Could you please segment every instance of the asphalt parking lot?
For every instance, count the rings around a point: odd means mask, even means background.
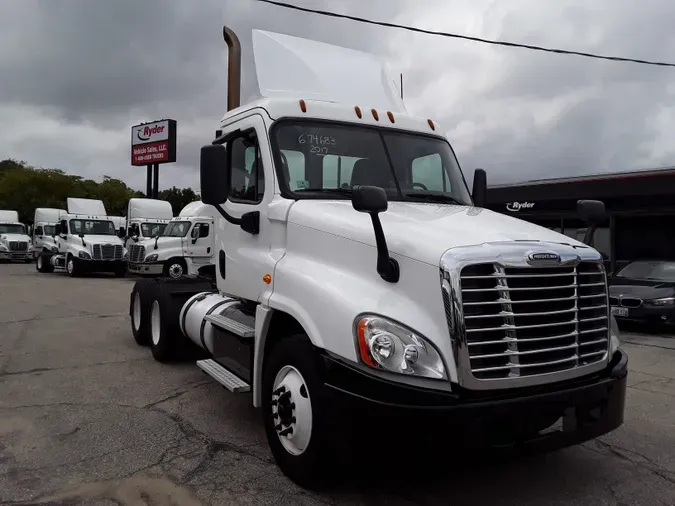
[[[675,339],[624,333],[624,347],[631,361],[625,426],[599,440],[559,452],[503,462],[452,466],[452,470],[430,480],[392,478],[385,462],[381,468],[364,468],[355,463],[352,474],[364,476],[324,493],[307,492],[288,481],[277,468],[267,448],[259,413],[251,407],[248,395],[234,396],[210,380],[191,364],[161,365],[153,360],[148,350],[137,346],[129,333],[128,302],[133,279],[95,278],[72,279],[62,274],[39,275],[33,265],[1,264],[0,269],[0,505],[138,505],[273,504],[277,505],[344,504],[436,505],[447,504],[648,505],[675,505]],[[437,455],[438,467],[452,462],[452,455]],[[403,451],[400,463],[413,468],[416,462],[406,462]]]

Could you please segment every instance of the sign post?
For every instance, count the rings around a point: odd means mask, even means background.
[[[159,190],[159,165],[165,163],[174,163],[176,159],[176,120],[166,119],[132,126],[131,133],[131,166],[147,166],[146,197],[158,199]]]

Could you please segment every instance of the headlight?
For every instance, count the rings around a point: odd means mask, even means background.
[[[610,359],[614,354],[620,347],[619,330],[617,322],[614,316],[611,314],[610,337]]]
[[[675,297],[669,297],[667,298],[654,299],[647,302],[651,305],[658,306],[671,306],[675,305]]]
[[[57,253],[58,253],[59,250],[58,247],[54,246],[51,247],[52,252]]]
[[[416,333],[382,317],[372,316],[365,316],[356,321],[356,332],[360,356],[364,363],[371,367],[401,374],[438,379],[446,379],[446,371],[440,355],[432,345]]]
[[[80,251],[77,256],[81,259],[91,259],[91,257],[89,253],[84,251]]]
[[[152,254],[148,256],[147,256],[145,260],[147,262],[152,262],[157,261],[158,257],[158,254]]]

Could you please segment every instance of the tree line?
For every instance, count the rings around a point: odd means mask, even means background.
[[[123,181],[106,175],[101,182],[69,174],[57,169],[36,168],[22,161],[8,159],[0,161],[0,210],[16,210],[24,224],[32,224],[36,207],[67,209],[66,199],[70,197],[98,199],[103,201],[107,212],[112,216],[126,216],[128,199],[138,197],[146,197],[145,193],[130,188]],[[190,188],[178,188],[173,187],[159,192],[159,198],[170,202],[176,216],[186,204],[201,198]]]

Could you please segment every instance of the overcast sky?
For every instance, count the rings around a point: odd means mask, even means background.
[[[251,30],[257,28],[314,39],[380,54],[405,76],[406,103],[411,114],[436,118],[449,136],[469,181],[474,167],[484,167],[492,183],[610,171],[618,171],[675,164],[675,143],[670,139],[675,121],[675,69],[618,63],[490,46],[366,25],[287,10],[250,0],[2,0],[0,27],[0,158],[13,158],[91,178],[118,177],[139,190],[144,188],[145,168],[130,167],[130,125],[167,116],[178,121],[178,163],[161,166],[160,188],[174,185],[198,187],[198,154],[200,145],[209,142],[225,110],[226,50],[220,34],[225,23],[241,35],[245,58],[251,58]],[[664,0],[288,0],[296,4],[409,25],[476,36],[647,59],[675,60],[675,1]],[[243,96],[252,93],[253,77],[246,64]]]

